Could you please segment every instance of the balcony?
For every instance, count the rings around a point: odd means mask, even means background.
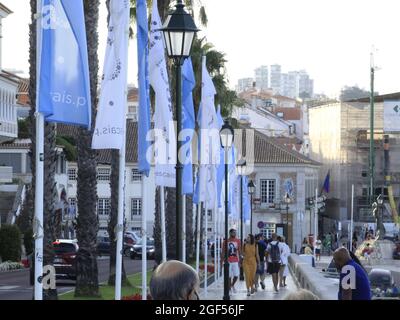
[[[0,142],[5,142],[3,141],[11,140],[18,137],[18,132],[17,111],[15,97],[11,92],[4,90],[0,90],[0,97],[1,95],[0,102]]]

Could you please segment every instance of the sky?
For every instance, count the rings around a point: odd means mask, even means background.
[[[375,52],[375,64],[379,69],[376,73],[375,90],[382,94],[400,91],[400,41],[398,41],[400,0],[245,0],[195,0],[195,4],[201,2],[206,8],[209,22],[207,27],[201,26],[200,38],[205,36],[219,51],[226,53],[227,62],[227,72],[230,85],[233,89],[239,78],[252,77],[255,68],[261,65],[281,64],[283,72],[305,69],[314,80],[314,91],[336,97],[344,85],[357,85],[368,90],[369,84],[370,54],[373,46],[377,48]],[[27,74],[29,66],[28,59],[28,24],[30,20],[29,0],[0,0],[14,12],[3,21],[3,68],[19,70]],[[100,70],[102,69],[107,35],[105,0],[101,0],[99,31],[100,36],[99,51]],[[131,41],[129,52],[129,64],[128,79],[130,83],[137,84],[136,49],[135,41]]]

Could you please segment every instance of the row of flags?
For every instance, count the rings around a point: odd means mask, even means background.
[[[89,71],[83,1],[51,0],[43,0],[43,11],[41,17],[42,29],[38,34],[41,40],[38,85],[38,111],[42,113],[47,121],[81,126],[91,129],[91,100]],[[157,0],[153,2],[149,37],[146,0],[136,0],[138,67],[139,106],[138,123],[138,170],[148,176],[151,165],[149,159],[155,159],[155,180],[157,186],[175,187],[176,137],[173,119],[172,103],[163,40],[160,29],[162,25],[157,6]],[[193,159],[192,140],[196,123],[192,93],[196,84],[192,63],[189,57],[182,66],[182,137],[184,144],[183,194],[194,194],[194,201],[206,203],[211,210],[217,201],[218,207],[223,206],[224,152],[220,144],[219,132],[223,124],[220,107],[216,111],[214,99],[216,92],[212,79],[207,70],[205,57],[202,59],[202,92],[197,123],[200,130],[199,147],[199,168],[195,184],[193,180]],[[125,149],[128,55],[128,34],[130,19],[129,11],[130,2],[123,0],[111,0],[110,5],[110,13],[107,42],[98,108],[95,124],[92,145],[92,149]],[[229,211],[232,216],[237,216],[238,182],[235,165],[236,151],[233,146],[229,154],[229,202]],[[151,128],[150,93],[150,85],[155,92],[154,129]],[[244,198],[248,198],[246,191]]]

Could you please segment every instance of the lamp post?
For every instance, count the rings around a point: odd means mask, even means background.
[[[246,162],[245,160],[241,160],[237,165],[237,169],[240,177],[240,220],[241,218],[240,227],[240,237],[241,249],[243,246],[243,241],[244,237],[243,230],[243,176],[245,175],[246,171]],[[244,279],[243,267],[241,263],[240,270],[240,280],[243,281]]]
[[[253,204],[253,195],[255,192],[255,187],[256,187],[253,181],[251,180],[248,184],[248,193],[249,193],[251,197],[250,202],[250,233],[253,234],[253,212],[252,208]]]
[[[225,232],[224,255],[224,291],[223,300],[230,300],[229,291],[229,274],[228,251],[228,241],[229,236],[228,231],[228,153],[233,144],[234,138],[234,132],[232,127],[226,119],[220,131],[221,144],[224,149],[225,153]]]
[[[177,131],[177,154],[176,177],[176,259],[181,261],[183,260],[182,241],[183,209],[182,184],[182,177],[183,167],[179,154],[182,143],[180,139],[180,133],[182,129],[182,98],[181,87],[182,83],[181,74],[181,70],[184,60],[190,56],[192,45],[195,35],[199,31],[197,28],[191,15],[184,10],[184,6],[181,0],[177,0],[176,10],[168,15],[163,27],[160,31],[162,31],[165,42],[168,57],[174,61],[176,72],[176,109]]]
[[[288,224],[289,217],[289,212],[288,214],[289,207],[290,202],[291,204],[291,200],[288,192],[286,192],[284,199],[284,201],[286,205],[286,239],[288,244],[290,243],[289,240],[289,236],[288,238],[289,232],[289,222]]]

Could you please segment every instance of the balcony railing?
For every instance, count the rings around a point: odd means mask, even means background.
[[[18,125],[16,121],[14,122],[4,121],[0,120],[0,141],[3,141],[8,139],[9,138],[17,138],[18,134]]]

